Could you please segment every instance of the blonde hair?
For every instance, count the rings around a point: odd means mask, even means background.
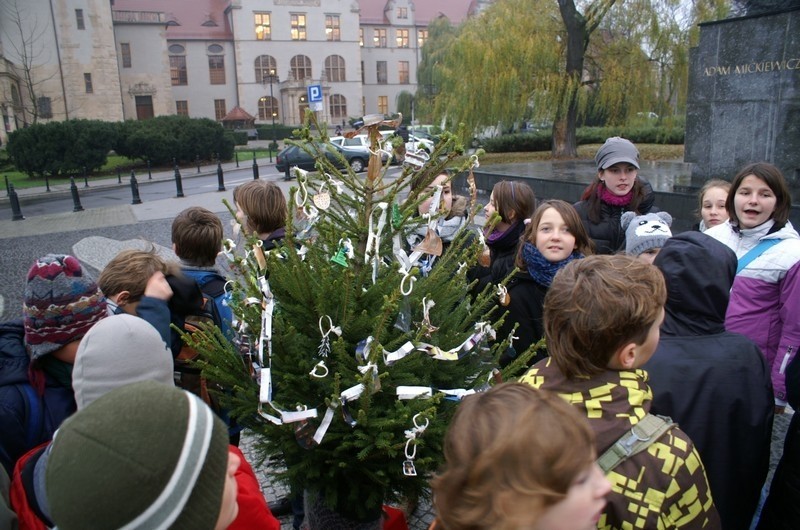
[[[436,511],[444,530],[510,530],[535,521],[551,506],[562,500],[577,476],[591,466],[595,458],[593,433],[586,420],[571,406],[555,394],[520,383],[503,383],[486,392],[469,396],[460,404],[446,436],[444,448],[446,467],[431,481]]]

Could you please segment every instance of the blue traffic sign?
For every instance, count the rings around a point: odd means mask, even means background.
[[[321,85],[310,85],[307,87],[307,91],[308,99],[309,103],[322,102],[323,100],[323,96],[322,89]]]

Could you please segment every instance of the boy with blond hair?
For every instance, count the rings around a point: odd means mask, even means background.
[[[570,263],[555,276],[544,302],[545,332],[550,358],[537,363],[520,380],[533,386],[557,392],[586,416],[596,436],[597,454],[602,455],[623,438],[628,439],[636,426],[648,415],[653,396],[647,381],[649,376],[641,368],[653,354],[659,342],[659,329],[664,317],[666,286],[661,272],[653,266],[624,255],[596,255]],[[606,510],[597,525],[602,529],[649,529],[653,528],[710,529],[721,528],[719,517],[711,495],[702,461],[688,436],[676,426],[659,436],[642,451],[625,458],[606,474],[613,487]]]

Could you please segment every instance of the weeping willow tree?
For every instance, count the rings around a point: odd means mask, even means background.
[[[690,30],[696,22],[720,12],[705,6],[716,6],[728,0],[699,0],[685,10],[679,0],[634,0],[623,3],[615,0],[597,0],[577,6],[573,0],[542,1],[518,0],[499,0],[480,16],[468,21],[438,54],[437,69],[440,90],[433,110],[437,118],[445,116],[454,123],[465,123],[471,131],[498,124],[508,125],[526,119],[553,122],[552,152],[555,157],[571,157],[577,154],[576,127],[593,105],[610,123],[618,123],[639,111],[655,111],[663,116],[679,108],[685,100]]]

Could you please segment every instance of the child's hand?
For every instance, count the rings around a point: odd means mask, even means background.
[[[172,297],[173,292],[166,279],[163,273],[159,271],[153,274],[149,279],[145,288],[144,295],[161,300],[167,301]]]

